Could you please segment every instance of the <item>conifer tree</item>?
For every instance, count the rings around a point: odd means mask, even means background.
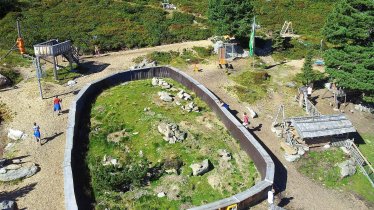
[[[323,29],[323,33],[328,41],[334,44],[334,48],[328,50],[324,53],[324,57],[326,65],[326,71],[336,82],[340,86],[348,90],[362,93],[364,101],[374,103],[374,58],[374,1],[370,0],[343,0],[336,4],[335,8],[329,16]]]
[[[215,29],[215,33],[218,35],[234,35],[240,37],[248,37],[251,30],[252,19],[254,14],[252,4],[250,0],[209,0],[208,17]]]

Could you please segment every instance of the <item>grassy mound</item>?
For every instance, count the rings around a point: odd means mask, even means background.
[[[349,158],[339,149],[334,150],[325,151],[319,152],[311,152],[307,153],[306,157],[301,158],[297,163],[298,170],[305,175],[315,181],[320,183],[325,186],[331,188],[344,189],[352,192],[363,199],[374,205],[374,191],[367,189],[371,189],[371,185],[367,178],[361,173],[358,167],[356,169],[356,174],[350,177],[342,178],[340,176],[340,169],[338,164]],[[372,159],[372,156],[368,156],[368,157]],[[367,149],[366,147],[363,148]]]
[[[203,204],[233,195],[254,185],[256,180],[259,176],[254,164],[240,147],[236,140],[232,138],[222,124],[203,102],[192,94],[194,103],[199,106],[201,112],[186,112],[174,102],[164,102],[159,99],[157,92],[161,91],[161,87],[153,87],[150,80],[143,80],[124,84],[105,91],[97,99],[91,111],[91,127],[89,149],[86,161],[90,169],[92,185],[98,209],[108,208],[113,209],[117,208],[146,209],[179,209]],[[182,142],[171,144],[164,140],[157,127],[162,122],[172,122],[179,125],[180,130],[187,132],[187,138]],[[209,159],[211,166],[211,171],[201,176],[192,176],[191,164],[199,162],[205,159]],[[122,166],[102,166],[103,156],[116,158]],[[218,149],[225,149],[232,154],[232,159],[226,162],[222,161],[218,153]],[[119,143],[107,142],[107,135],[122,131]],[[177,173],[170,173],[166,171],[171,168],[176,169]],[[166,196],[160,198],[156,196],[161,192],[165,192]],[[174,95],[178,92],[167,91]],[[182,105],[188,103],[181,100]],[[172,85],[177,88],[182,86]],[[171,80],[166,80],[171,84]]]

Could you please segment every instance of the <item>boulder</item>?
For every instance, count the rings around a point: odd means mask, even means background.
[[[9,139],[15,140],[19,140],[24,138],[25,136],[24,132],[18,130],[12,129],[10,128],[8,131],[8,135],[7,135]]]
[[[18,169],[14,170],[7,170],[6,173],[0,174],[0,181],[7,182],[5,181],[10,181],[18,179],[30,177],[34,175],[37,172],[38,168],[35,164],[31,164],[30,166],[24,166]]]
[[[192,170],[192,174],[193,176],[197,176],[202,175],[209,171],[209,161],[210,160],[206,159],[204,160],[200,163],[191,164],[190,167]]]
[[[6,77],[0,74],[0,89],[3,88],[4,88],[11,85],[11,81]]]
[[[172,95],[170,95],[166,92],[158,92],[158,96],[159,95],[161,100],[166,102],[170,102],[174,100],[173,99],[171,96]]]
[[[158,131],[164,136],[163,138],[164,140],[169,142],[169,143],[173,144],[177,142],[181,142],[186,139],[187,135],[187,133],[179,130],[179,126],[177,124],[173,123],[160,123],[158,126]]]
[[[22,166],[21,165],[11,164],[4,167],[6,170],[16,170],[21,168]]]
[[[288,82],[284,85],[287,87],[292,88],[296,87],[296,83],[291,81],[292,82]]]
[[[153,86],[157,86],[159,81],[159,79],[155,77],[153,78],[152,79],[152,84]]]
[[[4,200],[0,202],[0,210],[16,210],[16,203],[14,201],[8,200]]]
[[[182,90],[181,90],[177,93],[177,97],[180,97],[178,98],[183,99],[184,94],[183,96],[184,93],[186,93]]]
[[[248,107],[247,108],[252,119],[258,117],[257,113],[252,109],[252,108]]]
[[[218,153],[221,159],[226,160],[224,161],[228,161],[232,159],[232,158],[231,154],[224,149],[220,149],[219,148]]]
[[[296,154],[297,155],[293,155],[285,154],[285,159],[289,162],[293,162],[299,159],[300,157],[300,155]]]
[[[166,196],[167,195],[163,192],[161,192],[157,194],[157,197],[161,198]]]
[[[351,176],[355,174],[356,172],[356,168],[355,161],[353,159],[349,159],[349,160],[344,161],[341,163],[337,165],[341,168],[339,169],[341,169],[340,174],[342,178],[349,176]]]
[[[299,147],[297,153],[297,154],[301,156],[305,154],[305,150],[301,147]]]
[[[71,80],[67,82],[67,85],[70,86],[74,86],[77,82],[73,80]]]
[[[280,145],[283,150],[284,150],[286,154],[290,155],[294,155],[298,153],[298,150],[295,148],[286,143],[287,142],[281,141]]]

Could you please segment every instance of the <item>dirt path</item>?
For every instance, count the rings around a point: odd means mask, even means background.
[[[314,182],[297,171],[295,165],[286,161],[283,157],[284,153],[280,148],[279,141],[270,130],[272,120],[267,114],[259,112],[259,117],[252,121],[254,127],[259,128],[252,132],[258,137],[268,150],[272,152],[277,166],[276,181],[277,188],[286,189],[281,193],[284,198],[281,205],[285,205],[286,209],[369,209],[363,202],[357,199],[354,195],[336,190],[328,189]],[[241,118],[244,111],[249,111],[245,109],[246,104],[240,102],[225,90],[225,86],[230,84],[228,77],[223,71],[219,69],[214,65],[202,65],[203,72],[198,73],[194,73],[191,67],[187,72],[200,82],[206,86],[225,102],[230,105],[230,108],[238,112],[237,117]],[[269,104],[263,106],[271,106],[274,114],[282,99],[279,95],[275,94],[272,100],[268,101]],[[253,208],[255,209],[267,209],[266,201]],[[239,61],[233,65],[235,66],[249,65],[244,61]],[[256,107],[261,107],[261,104]]]
[[[65,141],[67,114],[57,117],[52,114],[51,98],[43,100],[39,99],[38,91],[35,79],[31,77],[35,72],[30,72],[28,77],[32,78],[22,82],[17,89],[0,92],[0,100],[8,105],[13,111],[17,113],[12,122],[6,125],[6,128],[14,128],[25,131],[29,136],[26,140],[17,143],[9,154],[15,157],[20,156],[27,156],[22,160],[36,162],[41,169],[37,174],[18,183],[12,185],[0,184],[0,199],[6,197],[16,199],[20,209],[64,209],[63,180],[62,165]],[[286,207],[290,209],[368,209],[365,205],[349,194],[328,189],[311,181],[298,172],[293,164],[284,161],[283,153],[280,149],[278,141],[270,131],[269,126],[272,120],[260,112],[260,117],[252,122],[256,126],[262,123],[262,128],[254,132],[282,163],[286,168],[281,168],[276,176],[278,185],[287,181],[286,189],[283,194],[290,202]],[[77,85],[71,88],[47,83],[44,87],[46,97],[50,97],[56,94],[62,94],[63,104],[63,109],[66,113],[74,96],[73,92],[79,90],[86,83],[127,68],[132,65],[132,59],[156,50],[161,51],[180,50],[194,46],[208,46],[210,41],[197,41],[135,50],[112,53],[108,56],[89,58],[85,58],[97,72],[77,79]],[[229,105],[233,109],[238,111],[238,117],[245,111],[245,105],[241,103],[233,96],[227,93],[225,86],[233,84],[226,75],[213,64],[199,66],[204,70],[198,73],[194,73],[191,66],[186,72],[205,85]],[[37,122],[41,127],[42,136],[51,138],[46,144],[40,147],[32,139],[32,122]],[[267,209],[266,203],[264,202],[255,207],[255,209]],[[239,60],[234,66],[247,65],[247,61]],[[276,109],[277,103],[271,105]]]
[[[18,84],[18,88],[0,92],[0,100],[8,106],[12,111],[17,113],[12,121],[4,126],[6,129],[12,128],[24,131],[29,136],[24,140],[18,143],[6,154],[11,157],[21,157],[24,162],[33,162],[39,165],[40,171],[33,176],[15,184],[0,184],[0,200],[4,198],[15,199],[20,209],[41,210],[60,210],[65,208],[64,204],[63,183],[63,173],[62,166],[65,142],[65,133],[67,121],[67,115],[68,109],[74,97],[73,92],[78,90],[88,82],[92,81],[121,70],[125,69],[129,66],[133,65],[132,60],[137,57],[146,54],[155,50],[160,51],[179,50],[196,46],[208,46],[211,41],[197,41],[193,42],[189,42],[121,52],[112,53],[108,56],[91,58],[86,58],[85,61],[95,61],[91,66],[100,70],[100,72],[88,75],[77,79],[77,85],[73,87],[67,87],[48,83],[43,86],[44,92],[44,97],[49,99],[40,100],[36,81],[34,77],[35,72],[30,72],[30,69],[22,73],[27,79]],[[38,146],[32,137],[32,126],[33,122],[37,122],[41,128],[42,137],[46,137],[50,140],[42,146]],[[53,116],[52,107],[52,95],[59,94],[63,101],[62,108],[65,113],[59,116]],[[6,132],[1,132],[0,136],[6,136]]]

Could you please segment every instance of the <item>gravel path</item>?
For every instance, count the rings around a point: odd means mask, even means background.
[[[11,122],[4,127],[13,128],[25,131],[30,136],[25,140],[16,144],[11,153],[13,157],[26,156],[23,161],[31,161],[39,164],[40,170],[37,174],[18,183],[10,185],[6,184],[0,184],[0,199],[5,197],[16,199],[20,208],[41,210],[64,209],[63,180],[62,165],[65,140],[65,135],[68,107],[74,96],[73,92],[79,90],[86,83],[121,70],[133,65],[132,59],[156,50],[161,51],[180,50],[194,46],[208,46],[210,41],[196,41],[135,50],[112,53],[108,56],[89,58],[85,58],[85,61],[92,61],[91,65],[99,71],[77,79],[77,85],[71,88],[47,83],[44,87],[46,97],[51,97],[56,94],[62,95],[64,115],[58,116],[53,116],[52,109],[52,98],[40,100],[35,78],[31,78],[34,73],[27,73],[31,79],[21,82],[18,89],[0,92],[0,100],[8,105],[17,114]],[[284,165],[276,176],[279,187],[287,180],[286,190],[281,194],[290,202],[286,207],[290,209],[368,209],[363,203],[350,194],[326,188],[309,180],[297,171],[293,164],[284,161],[283,153],[280,149],[278,141],[270,131],[269,127],[271,120],[265,117],[261,117],[251,122],[255,125],[263,124],[260,131],[253,131],[279,160]],[[245,111],[245,105],[241,103],[233,96],[227,93],[224,87],[233,84],[222,70],[217,69],[215,64],[198,66],[204,70],[198,73],[194,73],[191,66],[186,72],[210,89],[233,109],[238,111],[238,117]],[[32,122],[37,122],[40,126],[43,137],[50,137],[49,141],[41,147],[32,140]],[[248,65],[246,61],[240,60],[235,63],[235,67]],[[264,202],[253,208],[258,209],[267,209],[266,203]]]
[[[198,41],[174,44],[142,49],[112,53],[107,56],[90,58],[85,58],[84,61],[93,61],[92,66],[101,70],[100,72],[81,77],[77,79],[77,85],[73,87],[62,86],[48,83],[43,86],[45,100],[40,99],[34,71],[26,70],[22,73],[27,79],[18,84],[18,88],[0,92],[0,100],[8,106],[12,111],[17,113],[12,121],[4,126],[5,130],[12,128],[24,131],[28,134],[27,139],[16,144],[7,155],[14,157],[21,157],[24,162],[30,161],[39,165],[40,171],[33,176],[15,184],[0,184],[0,200],[4,198],[15,199],[20,209],[41,210],[60,210],[65,208],[64,204],[63,183],[63,173],[62,166],[65,142],[65,133],[67,121],[67,114],[70,104],[74,97],[73,92],[79,90],[87,83],[124,69],[133,64],[132,59],[156,50],[160,51],[179,50],[196,46],[208,46],[210,41]],[[33,121],[40,125],[42,138],[46,137],[50,140],[42,146],[36,143],[32,137],[32,131]],[[57,117],[53,115],[52,97],[57,94],[61,95],[64,114]],[[0,136],[6,136],[5,131]],[[103,66],[107,67],[102,71]]]

